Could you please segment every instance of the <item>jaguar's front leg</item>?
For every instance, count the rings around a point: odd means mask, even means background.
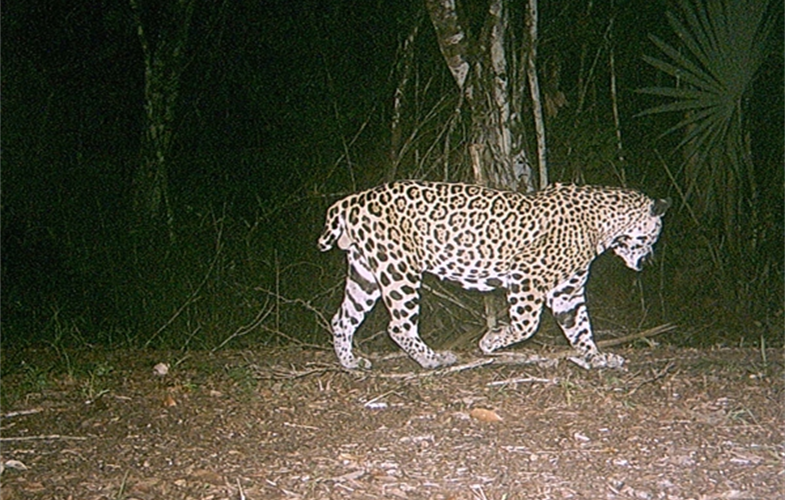
[[[547,304],[571,345],[581,356],[573,361],[586,368],[611,368],[622,369],[625,362],[624,358],[616,354],[600,352],[595,343],[585,298],[585,285],[588,275],[588,270],[582,270],[547,294]]]

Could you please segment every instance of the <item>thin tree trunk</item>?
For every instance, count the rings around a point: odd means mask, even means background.
[[[388,170],[387,179],[388,182],[392,181],[397,177],[397,172],[401,157],[402,142],[402,113],[404,101],[405,91],[408,86],[414,63],[414,42],[419,31],[421,22],[419,19],[404,42],[400,52],[400,61],[397,66],[397,71],[400,75],[398,83],[395,91],[393,105],[393,114],[391,122],[390,165]]]
[[[461,93],[471,112],[471,123],[468,149],[475,184],[516,191],[521,180],[529,191],[532,176],[521,137],[514,138],[512,131],[509,76],[505,39],[509,24],[505,0],[491,0],[480,39],[472,40],[458,16],[455,0],[426,0],[426,5],[445,61]],[[496,301],[500,298],[489,295],[485,297],[486,322],[489,330],[496,329],[498,312],[506,309]],[[519,145],[519,150],[515,153],[513,143]]]
[[[140,163],[133,179],[133,208],[136,220],[134,229],[140,233],[157,232],[162,229],[166,231],[170,242],[174,240],[173,210],[169,195],[168,182],[168,156],[172,143],[175,114],[179,93],[180,78],[184,67],[183,62],[195,0],[183,0],[170,3],[170,11],[156,13],[157,33],[151,43],[144,17],[137,0],[129,0],[143,53],[145,69],[145,82],[144,99],[145,123],[141,140]],[[170,16],[170,19],[161,19],[160,16]]]
[[[490,134],[488,141],[491,149],[490,154],[490,162],[493,167],[489,173],[492,177],[490,181],[494,186],[515,191],[518,187],[518,179],[513,168],[512,145],[512,138],[510,118],[510,96],[508,80],[507,59],[505,45],[505,37],[508,27],[508,15],[505,6],[505,0],[493,0],[490,5],[488,14],[489,28],[487,37],[488,41],[490,65],[492,71],[490,92],[492,99],[487,103],[490,108],[488,117]]]
[[[606,36],[609,46],[610,89],[612,104],[612,108],[616,138],[617,156],[619,164],[618,168],[613,167],[617,175],[622,186],[626,186],[626,174],[625,159],[622,136],[619,108],[619,102],[617,88],[617,78],[615,68],[615,50],[612,30],[614,22],[613,17],[609,23]]]
[[[455,0],[427,0],[426,4],[431,20],[436,32],[440,49],[447,65],[460,90],[465,91],[465,82],[470,69],[468,58],[468,41],[466,32],[460,23],[458,17]]]
[[[545,128],[539,84],[536,66],[536,50],[538,41],[537,28],[538,21],[537,0],[529,0],[528,5],[526,21],[529,38],[529,50],[527,56],[527,72],[533,107],[533,111],[538,149],[538,161],[539,183],[540,189],[544,189],[549,184],[546,153],[547,153],[545,132]]]

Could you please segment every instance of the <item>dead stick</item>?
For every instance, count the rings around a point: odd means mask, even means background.
[[[370,373],[374,377],[393,379],[412,379],[443,375],[456,372],[475,368],[493,363],[495,360],[492,358],[481,358],[468,363],[450,366],[443,369],[439,369],[430,371],[417,372],[397,373],[380,374]]]
[[[605,348],[627,343],[639,339],[651,337],[677,329],[677,325],[668,323],[661,325],[636,333],[614,339],[611,339],[597,342],[598,347]]]
[[[631,342],[632,341],[655,336],[675,329],[678,325],[668,324],[664,324],[643,331],[621,337],[614,339],[610,339],[597,342],[597,346],[603,349]],[[576,354],[574,350],[568,349],[556,352],[550,355],[543,356],[550,359],[560,359],[572,357]]]
[[[502,380],[486,383],[486,386],[495,386],[515,384],[522,383],[545,383],[556,384],[560,380],[556,378],[552,379],[533,377],[525,377],[523,378],[514,378]]]
[[[12,411],[2,415],[0,418],[9,418],[34,414],[42,412],[44,408],[35,408],[33,409]]]
[[[87,440],[87,437],[77,436],[70,436],[54,434],[54,435],[21,436],[17,437],[0,437],[0,442],[32,441],[33,440]]]

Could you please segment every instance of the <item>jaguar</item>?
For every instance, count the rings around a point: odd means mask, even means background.
[[[324,229],[317,246],[324,252],[336,245],[346,252],[348,267],[342,304],[331,320],[334,349],[341,365],[347,369],[371,369],[371,361],[353,353],[353,337],[358,327],[381,297],[390,315],[387,333],[410,357],[426,369],[457,363],[457,356],[449,351],[435,352],[419,337],[418,326],[424,272],[458,283],[465,289],[486,292],[501,288],[506,291],[509,323],[487,331],[478,344],[484,354],[530,338],[537,330],[543,308],[548,306],[583,366],[591,368],[621,368],[626,360],[618,355],[597,350],[584,295],[591,262],[609,248],[630,268],[639,272],[660,235],[663,217],[671,202],[652,198],[632,189],[554,183],[543,190],[530,194],[501,191],[469,184],[416,181],[410,180],[389,183],[342,198],[328,209]]]

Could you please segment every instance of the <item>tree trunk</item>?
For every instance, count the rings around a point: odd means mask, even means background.
[[[532,101],[538,149],[538,156],[539,188],[544,189],[549,183],[547,165],[545,129],[536,64],[537,32],[538,19],[537,0],[529,0],[526,18],[526,24],[528,29],[529,49],[526,55],[526,62],[527,72]]]
[[[145,121],[141,141],[140,162],[133,179],[132,197],[135,222],[133,230],[144,239],[162,231],[166,233],[170,242],[174,240],[174,217],[168,189],[168,156],[172,143],[176,107],[179,96],[180,79],[184,66],[184,57],[195,0],[179,0],[168,3],[167,7],[147,16],[141,9],[137,0],[129,0],[143,53],[145,69],[144,103]],[[156,32],[154,36],[147,36],[150,29]]]
[[[421,20],[418,20],[410,33],[404,42],[399,53],[399,61],[396,68],[399,78],[394,97],[392,118],[391,122],[390,165],[386,177],[387,182],[391,182],[397,178],[398,168],[404,148],[402,133],[403,126],[402,121],[402,113],[403,109],[405,92],[410,80],[414,64],[414,42],[419,31]]]
[[[455,0],[427,0],[426,4],[443,57],[471,113],[470,137],[468,147],[474,180],[478,184],[511,191],[534,191],[533,176],[522,136],[524,126],[519,122],[513,127],[511,111],[511,96],[505,38],[509,24],[508,11],[504,0],[491,0],[482,32],[479,40],[473,40],[458,16]],[[498,328],[497,315],[506,309],[498,296],[485,295],[485,311],[487,327],[490,331]],[[544,157],[541,166],[541,179],[545,168]],[[513,129],[518,130],[518,135],[514,137]],[[516,114],[517,121],[521,119],[521,114]],[[469,53],[475,55],[470,60]]]
[[[473,40],[458,16],[455,0],[427,0],[426,4],[443,57],[471,113],[470,141],[468,146],[476,183],[502,189],[517,191],[522,179],[531,179],[531,175],[523,141],[515,139],[512,132],[510,97],[505,40],[505,35],[508,28],[508,15],[504,0],[491,0],[480,40]],[[470,64],[470,53],[475,55]],[[518,144],[517,152],[513,145]]]

